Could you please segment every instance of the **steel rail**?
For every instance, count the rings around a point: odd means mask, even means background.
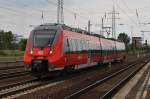
[[[109,80],[110,79],[111,79],[121,73],[125,71],[138,64],[139,62],[140,61],[137,62],[132,64],[127,67],[120,70],[104,78],[97,81],[82,89],[81,89],[74,93],[64,98],[67,99],[74,99],[85,93],[94,88],[95,88],[101,84]],[[145,63],[144,62],[144,64],[145,64]],[[142,66],[141,65],[141,67],[142,67]],[[106,94],[106,96],[107,96],[107,95]]]
[[[140,71],[143,67],[144,66],[148,63],[146,62],[150,62],[148,61],[150,60],[146,61],[138,68],[134,71],[132,72],[126,77],[119,82],[112,88],[106,93],[102,96],[101,95],[100,99],[108,99],[112,97],[113,95],[119,91],[119,88],[120,90],[123,86],[124,85],[132,78],[135,76],[133,75],[136,75],[138,71]]]
[[[7,79],[9,78],[22,76],[29,74],[29,72],[24,71],[21,71],[12,73],[5,74],[1,74],[0,76],[0,80]]]

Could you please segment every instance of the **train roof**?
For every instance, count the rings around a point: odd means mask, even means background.
[[[36,29],[33,30],[49,29],[57,29],[61,28],[68,31],[76,32],[82,34],[93,36],[103,38],[110,40],[111,40],[119,42],[121,42],[112,38],[105,38],[104,36],[91,32],[90,33],[87,31],[79,28],[75,28],[68,26],[64,24],[50,23],[46,23],[41,25],[40,25],[34,28]]]

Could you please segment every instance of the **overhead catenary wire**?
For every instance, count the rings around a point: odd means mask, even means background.
[[[50,10],[46,10],[41,8],[37,8],[32,5],[31,7],[30,5],[23,2],[18,1],[20,2],[19,4],[18,2],[12,2],[10,1],[5,0],[5,5],[12,6],[8,4],[10,4],[10,3],[11,2],[11,4],[14,4],[17,6],[18,5],[20,5],[21,2],[21,7],[22,5],[22,7],[27,8],[27,7],[31,9],[30,10],[32,9],[32,11],[41,12],[43,11],[46,12]]]
[[[64,6],[64,11],[65,9],[64,13],[67,13],[72,15],[74,19],[74,15],[76,14],[76,20],[75,20],[76,22],[79,16],[81,18],[80,21],[80,22],[85,23],[87,24],[87,20],[86,17],[82,16],[82,15],[77,13],[77,12],[71,10],[65,7]],[[49,0],[45,0],[45,1],[54,6],[57,7],[57,3],[54,2]],[[82,19],[82,20],[81,21],[81,19]],[[84,20],[84,21],[83,22],[83,20]]]
[[[68,14],[69,13],[70,13],[74,15],[75,13],[78,14],[79,17],[83,18],[83,20],[87,20],[86,21],[88,20],[84,19],[86,17],[84,17],[80,14],[79,14],[76,12],[69,9],[65,7],[64,8]],[[56,7],[57,7],[57,3],[53,2],[49,0],[44,0],[47,2]]]
[[[142,23],[140,21],[138,10],[137,8],[136,10],[133,11],[137,11],[134,13],[136,14],[138,23]],[[121,0],[125,7],[129,10],[131,9],[129,7],[125,0]]]
[[[112,0],[112,1],[114,4],[115,5],[121,10],[121,12],[127,16],[131,22],[137,26],[136,28],[138,29],[141,28],[138,23],[139,22],[137,22],[128,15],[126,11],[122,8],[121,8],[117,2],[114,1],[116,0]]]
[[[41,12],[47,11],[49,10],[45,10],[41,9],[42,10],[26,5],[28,4],[21,3],[21,7],[22,6],[26,8],[30,9],[30,11],[26,10],[28,11],[24,11],[24,9],[22,10],[18,9],[20,10],[12,8],[11,5],[10,5],[7,3],[3,4],[6,6],[0,6],[0,8],[5,10],[9,12],[9,13],[4,12],[6,11],[2,12],[5,13],[8,15],[9,14],[15,16],[20,16],[29,17],[33,19],[38,19],[37,14],[39,15]],[[3,16],[4,16],[4,14],[0,14]],[[10,17],[12,16],[8,16],[6,17]],[[14,4],[18,5],[15,3],[14,3]],[[12,1],[11,4],[13,3]],[[40,13],[35,13],[38,12]],[[34,13],[36,14],[33,14]]]
[[[35,8],[31,7],[26,4],[22,3],[21,4],[22,7],[21,9],[12,8],[13,5],[10,4],[14,4],[17,5],[17,1],[16,3],[10,1],[9,3],[5,2],[0,5],[0,6],[2,13],[0,15],[1,15],[3,19],[1,19],[1,22],[4,22],[3,18],[4,19],[11,17],[12,20],[12,18],[23,17],[27,19],[30,17],[30,19],[35,20],[39,20],[40,19],[40,15],[41,11]],[[11,23],[15,25],[19,22],[13,20],[11,21],[6,20],[5,23],[8,22],[9,25]],[[29,8],[25,10],[27,11],[24,11],[25,9],[22,8],[27,8]],[[35,11],[38,12],[40,13],[36,13],[35,13]],[[30,11],[27,10],[29,10],[30,8]],[[46,11],[48,11],[47,9]],[[38,16],[36,15],[38,14]]]
[[[21,16],[30,17],[33,19],[40,19],[40,13],[46,11],[50,11],[48,10],[43,10],[42,8],[42,10],[38,8],[36,8],[32,6],[32,7],[27,4],[21,2],[21,6],[23,6],[25,8],[29,7],[28,8],[27,10],[30,9],[32,10],[29,10],[33,12],[31,13],[27,11],[22,11],[21,9],[17,9],[11,8],[11,6],[12,3],[18,5],[16,3],[10,1],[9,4],[8,4],[6,0],[5,5],[6,6],[0,6],[0,8],[1,8],[8,11],[9,12],[11,13],[7,13],[7,15],[10,14],[10,15],[6,17],[13,17],[11,15],[17,16]],[[64,8],[66,11],[66,13],[71,13],[72,15],[72,17],[75,13],[77,18],[76,19],[77,21],[78,17],[80,17],[80,21],[84,23],[88,22],[87,21],[85,17],[80,14],[76,13],[78,12],[72,11],[70,9]],[[57,4],[52,1],[49,0],[45,0],[45,1],[50,3],[51,4],[55,6],[57,6]],[[31,14],[36,12],[40,12],[36,14]],[[39,17],[37,17],[37,14],[39,14]],[[2,16],[4,16],[3,13]],[[45,20],[47,20],[46,18]],[[11,2],[11,4],[10,3]]]
[[[17,16],[17,15],[20,16],[26,15],[27,17],[31,17],[33,19],[40,19],[41,14],[42,10],[44,13],[44,11],[48,11],[50,10],[45,10],[38,8],[32,6],[32,7],[25,3],[21,3],[23,2],[20,3],[26,8],[27,7],[31,9],[32,12],[33,10],[33,13],[38,12],[39,10],[39,17],[37,17],[37,14],[32,14],[32,13],[28,12],[20,11],[22,10],[18,9],[11,8],[7,6],[5,7],[6,6],[2,7],[2,8],[12,13]],[[81,22],[86,23],[87,23],[87,19],[88,21],[87,16],[88,15],[80,14],[79,12],[73,11],[72,10],[65,7],[63,8],[66,10],[65,13],[71,13],[74,18],[75,13],[76,15],[76,19],[75,17],[76,20],[80,17]],[[131,22],[137,25],[136,21],[129,16],[126,12],[127,11],[121,11],[128,16]],[[49,0],[45,0],[45,1],[50,3],[52,5],[56,7],[57,7],[57,3],[53,2],[55,1]],[[94,22],[91,23],[94,24]],[[44,14],[46,14],[45,12]],[[46,18],[45,20],[47,20]]]

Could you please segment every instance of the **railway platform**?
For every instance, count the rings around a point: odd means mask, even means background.
[[[125,86],[119,91],[118,92],[112,99],[150,99],[150,62],[140,70],[126,85],[125,83]]]

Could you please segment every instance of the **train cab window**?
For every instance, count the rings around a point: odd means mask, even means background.
[[[34,35],[34,31],[31,31],[29,38],[29,39],[31,43],[32,48],[33,46]]]
[[[39,48],[41,48],[49,46],[53,43],[54,38],[57,31],[55,30],[36,30],[34,31],[33,40],[33,46]]]

